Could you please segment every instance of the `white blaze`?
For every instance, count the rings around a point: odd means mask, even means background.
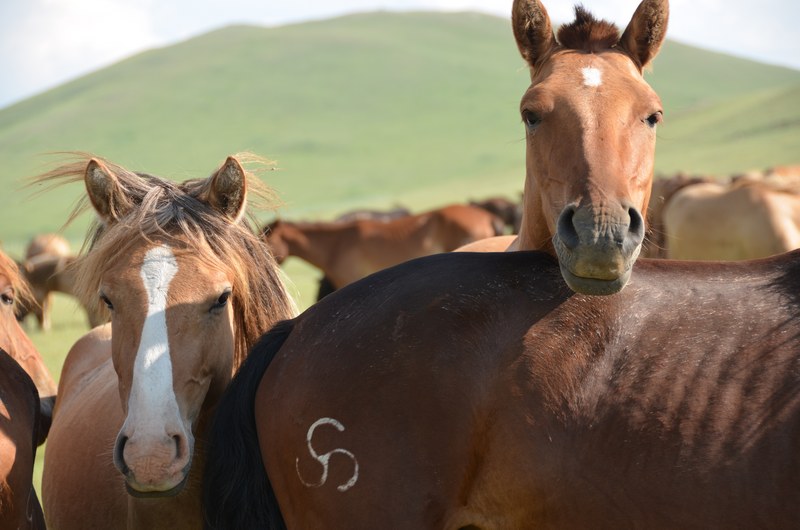
[[[583,77],[583,82],[584,86],[591,87],[597,87],[601,85],[602,81],[602,72],[598,68],[592,67],[586,67],[581,70]]]
[[[172,369],[169,348],[166,315],[168,287],[178,269],[176,259],[168,246],[160,246],[151,249],[146,253],[140,272],[148,299],[148,308],[134,365],[132,385],[129,401],[129,416],[135,416],[134,425],[150,425],[156,427],[169,419],[179,419],[179,411],[173,387]]]

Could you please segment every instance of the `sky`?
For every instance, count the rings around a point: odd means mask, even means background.
[[[436,10],[455,11],[472,10],[509,18],[512,0],[0,0],[0,108],[38,93],[147,49],[169,45],[226,25],[242,23],[256,25],[273,26],[331,17],[353,12],[381,10]],[[800,17],[800,0],[671,0],[668,38],[701,47],[761,61],[800,69],[800,33],[797,28]],[[638,4],[636,0],[542,0],[555,22],[572,20],[572,4],[581,2],[597,16],[614,22],[622,28],[626,25]]]

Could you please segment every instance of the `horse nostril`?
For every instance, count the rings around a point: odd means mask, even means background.
[[[117,440],[115,445],[113,459],[116,466],[120,472],[124,475],[129,475],[130,470],[125,461],[124,456],[124,449],[126,444],[128,440],[128,436],[120,436]]]
[[[573,222],[576,209],[575,205],[569,205],[562,210],[557,222],[557,233],[561,241],[568,249],[573,250],[579,245],[580,240],[576,229]]]
[[[175,456],[176,460],[181,458],[182,456],[183,450],[182,437],[178,435],[174,435],[172,438],[175,444]]]
[[[634,207],[630,207],[628,210],[630,220],[628,232],[628,238],[626,238],[636,245],[640,244],[644,238],[645,227],[643,218],[638,209]]]

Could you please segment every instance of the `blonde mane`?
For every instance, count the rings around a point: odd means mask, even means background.
[[[250,210],[238,223],[233,223],[222,214],[197,198],[207,189],[209,179],[194,179],[179,183],[146,174],[132,172],[98,157],[85,153],[72,153],[73,160],[33,179],[34,183],[49,183],[55,185],[83,180],[88,162],[93,158],[101,161],[116,178],[129,204],[125,214],[108,226],[95,221],[73,266],[76,272],[77,289],[87,307],[100,310],[98,293],[101,275],[116,261],[127,255],[132,246],[141,240],[166,242],[177,252],[190,252],[212,266],[229,268],[235,280],[232,291],[236,345],[234,357],[234,371],[239,366],[256,340],[277,321],[293,317],[296,310],[283,285],[281,271],[265,243],[256,235],[254,219]],[[245,171],[249,203],[273,198],[272,192],[250,171]],[[84,196],[69,218],[68,223],[89,207],[88,197]],[[258,164],[264,166],[269,163],[251,155],[239,158],[249,165]]]

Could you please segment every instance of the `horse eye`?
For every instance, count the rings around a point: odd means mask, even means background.
[[[231,291],[227,290],[221,294],[211,309],[216,310],[223,308],[228,302],[231,295]]]
[[[645,120],[650,127],[653,128],[662,121],[663,115],[664,114],[660,111],[654,113],[649,116]]]
[[[0,302],[1,302],[5,305],[9,305],[9,306],[14,304],[14,297],[13,292],[3,292],[0,296]]]
[[[528,131],[531,132],[541,123],[541,117],[537,114],[533,112],[529,111],[525,111],[522,113],[522,117]]]
[[[105,304],[108,309],[113,311],[114,308],[113,305],[109,299],[105,294],[101,293],[99,297],[101,301]]]

